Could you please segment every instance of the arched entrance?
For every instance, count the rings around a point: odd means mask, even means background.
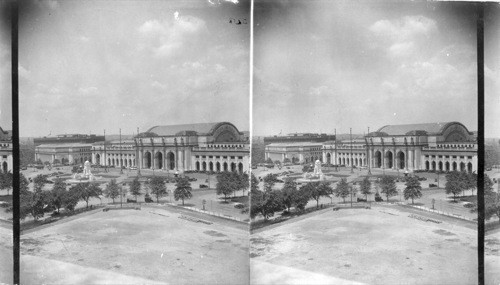
[[[220,162],[216,162],[216,171],[219,172],[221,171],[221,167]]]
[[[393,168],[393,153],[391,151],[387,151],[385,157],[386,168],[390,168],[389,169]]]
[[[108,158],[108,162],[107,165],[111,165],[111,158]]]
[[[453,171],[457,171],[457,164],[458,163],[454,162],[452,164],[452,169]]]
[[[429,170],[430,168],[429,161],[426,161],[425,164],[425,170]]]
[[[460,171],[465,171],[466,169],[465,163],[463,162],[461,162],[460,165]]]
[[[214,171],[213,167],[213,163],[211,160],[209,163],[209,171],[213,172]]]
[[[149,152],[145,152],[144,157],[144,168],[149,169],[152,167],[152,158],[152,154],[148,151]]]
[[[398,164],[399,169],[404,169],[406,164],[405,157],[405,155],[401,150],[398,154],[398,158],[399,166]]]
[[[223,171],[226,172],[228,171],[228,166],[227,162],[224,162],[223,165]]]
[[[167,158],[168,168],[170,170],[174,170],[175,168],[175,157],[174,153],[170,152],[167,154]]]
[[[6,161],[5,160],[2,164],[2,171],[5,173],[9,172],[8,171],[8,165]]]
[[[380,151],[376,151],[375,154],[375,168],[381,168],[382,166],[382,155]]]
[[[441,171],[443,170],[443,164],[440,160],[438,163],[438,170]]]
[[[155,155],[155,162],[154,160],[155,169],[163,169],[163,153],[161,152],[157,152]]]
[[[450,163],[449,162],[445,162],[445,169],[446,171],[450,171]]]
[[[233,161],[233,163],[231,163],[231,170],[232,172],[236,172],[236,165]]]
[[[331,157],[330,153],[327,153],[326,156],[326,162],[327,164],[331,164]]]
[[[238,165],[238,171],[240,174],[243,173],[243,165],[244,164],[240,163]]]
[[[197,171],[201,170],[200,169],[200,165],[199,161],[196,161],[195,166]]]
[[[434,161],[433,160],[431,166],[432,164],[432,170],[436,170],[436,162]]]
[[[207,165],[205,161],[203,161],[202,164],[202,170],[205,171],[207,170]]]
[[[467,169],[469,173],[472,173],[473,169],[472,163],[469,162],[467,165]]]
[[[95,158],[96,159],[95,164],[100,165],[100,161],[101,157],[98,153],[97,155],[96,153]]]

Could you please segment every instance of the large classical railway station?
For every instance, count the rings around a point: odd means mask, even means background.
[[[413,171],[414,170],[429,170],[450,171],[455,170],[472,172],[477,170],[477,137],[460,122],[444,122],[440,123],[393,125],[384,126],[374,132],[365,135],[363,139],[356,139],[344,141],[329,141],[322,143],[320,155],[317,151],[317,143],[310,142],[271,144],[266,146],[266,158],[270,157],[282,161],[287,158],[291,161],[305,162],[307,163],[318,160],[328,164],[334,164],[350,166]]]
[[[12,171],[13,167],[12,145],[11,131],[7,131],[3,130],[0,126],[0,171],[5,172]]]

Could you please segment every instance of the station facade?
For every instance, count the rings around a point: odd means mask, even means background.
[[[13,170],[13,157],[12,153],[13,149],[12,142],[12,136],[10,131],[4,131],[0,126],[0,171],[5,172],[12,172]]]
[[[265,160],[271,159],[274,163],[274,161],[278,161],[283,162],[287,159],[293,163],[307,163],[314,162],[322,159],[322,149],[323,143],[313,142],[291,142],[287,143],[272,143],[266,146],[265,147]]]
[[[248,172],[250,147],[248,136],[241,132],[232,124],[227,122],[189,124],[177,125],[155,126],[144,132],[137,135],[133,140],[108,142],[104,143],[97,143],[92,146],[92,160],[94,164],[133,167],[144,169],[182,172],[190,170],[222,172],[223,171]]]
[[[351,141],[335,144],[323,144],[323,161],[327,163],[354,166],[411,171],[415,170],[464,171],[472,172],[477,170],[477,138],[462,124],[458,122],[446,122],[442,123],[395,125],[388,125],[366,135],[363,140],[352,141],[352,156],[351,152]]]
[[[56,162],[67,164],[83,164],[86,160],[90,161],[92,154],[92,144],[78,143],[57,143],[55,144],[42,144],[35,147],[35,160],[43,163],[48,162],[52,164]]]

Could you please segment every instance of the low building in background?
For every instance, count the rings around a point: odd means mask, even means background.
[[[12,133],[13,132],[4,130],[0,127],[0,171],[5,172],[12,172],[13,170],[13,159],[12,152],[13,148],[12,143]]]
[[[92,144],[76,143],[62,143],[58,144],[44,144],[36,146],[35,151],[35,160],[43,163],[47,162],[51,164],[57,163],[68,164],[83,164],[86,160],[90,161],[92,157]]]

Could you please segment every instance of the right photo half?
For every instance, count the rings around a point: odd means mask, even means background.
[[[254,4],[253,89],[250,267],[250,283],[257,284],[473,284],[478,283],[477,204],[478,135],[476,5],[468,3],[452,3],[340,1],[276,1],[255,0]],[[492,89],[498,97],[498,53],[492,62]],[[492,267],[499,257],[486,257]],[[498,151],[499,139],[491,140]]]

